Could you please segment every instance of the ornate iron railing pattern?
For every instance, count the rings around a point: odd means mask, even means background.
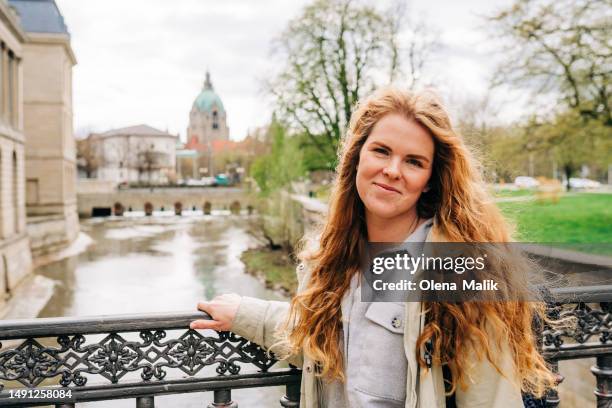
[[[74,400],[81,401],[115,398],[137,397],[137,406],[153,406],[154,394],[214,390],[214,407],[237,406],[231,400],[231,389],[258,386],[287,385],[287,393],[280,402],[284,407],[298,406],[301,372],[292,368],[270,371],[277,361],[257,345],[230,332],[220,332],[213,336],[205,336],[194,330],[185,330],[191,321],[208,317],[202,313],[187,314],[136,315],[82,319],[68,318],[39,319],[19,321],[5,321],[0,324],[0,340],[24,339],[17,346],[0,349],[0,380],[19,382],[23,387],[51,390],[54,386],[45,386],[45,380],[54,379],[55,385],[70,389]],[[42,403],[34,399],[11,398],[10,391],[0,382],[0,406],[33,406]],[[184,380],[165,380],[169,369],[177,369],[190,377]],[[108,384],[88,386],[88,375],[100,376],[108,380]],[[45,398],[45,404],[54,403],[58,406],[71,406],[71,402],[63,398]],[[196,376],[206,367],[214,367],[216,375],[203,378]],[[103,340],[88,342],[85,335],[106,333]],[[257,373],[241,374],[242,364],[258,369]],[[167,339],[167,330],[181,330],[179,337]],[[140,379],[121,381],[130,372],[139,374]],[[138,333],[138,340],[128,340],[125,333]],[[41,338],[55,337],[55,344],[47,345]]]
[[[0,406],[38,406],[44,401],[11,399],[5,382],[18,383],[27,389],[69,389],[73,391],[73,401],[46,399],[43,404],[55,403],[59,407],[74,407],[74,401],[88,401],[118,398],[135,398],[137,407],[154,407],[154,395],[174,393],[214,391],[214,400],[208,407],[238,407],[231,399],[231,390],[239,388],[285,385],[288,393],[279,400],[282,407],[297,407],[299,403],[301,372],[293,368],[271,370],[277,361],[257,345],[232,333],[223,332],[210,336],[186,329],[191,321],[207,317],[201,313],[178,314],[134,315],[87,318],[60,318],[6,321],[0,323],[0,340],[6,344],[15,340],[20,341],[0,349]],[[559,329],[544,325],[542,336],[542,351],[556,371],[560,360],[596,357],[597,363],[591,370],[596,377],[597,385],[595,392],[598,407],[612,407],[612,286],[553,289],[548,311],[551,318],[568,320],[569,324]],[[556,407],[560,404],[557,392],[552,390],[547,397],[547,406]],[[107,384],[88,385],[88,375],[106,378]],[[189,377],[178,379],[167,379],[168,370],[178,370]],[[103,335],[101,340],[88,342],[85,335]],[[214,376],[201,376],[206,367],[214,368]],[[254,368],[259,372],[242,373],[242,366]],[[180,330],[176,336],[168,336],[169,330]],[[135,332],[138,336],[136,340],[129,339]],[[54,344],[41,340],[51,338]]]
[[[612,408],[612,285],[556,289],[552,291],[552,298],[548,308],[548,316],[557,321],[567,323],[553,328],[545,324],[542,336],[542,348],[543,354],[555,372],[559,372],[558,362],[562,360],[569,360],[596,357],[596,365],[591,368],[591,372],[595,375],[597,385],[594,392],[597,400],[597,407]],[[559,407],[560,399],[556,390],[551,390],[546,399],[547,407]],[[563,376],[559,375],[560,383],[564,380]]]

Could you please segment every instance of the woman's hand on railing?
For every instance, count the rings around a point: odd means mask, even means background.
[[[211,316],[212,320],[204,320],[204,319],[192,321],[190,324],[190,329],[210,329],[218,331],[229,331],[231,327],[242,299],[241,295],[233,294],[224,294],[214,298],[212,301],[203,302],[199,302],[197,306],[198,310],[202,311]]]

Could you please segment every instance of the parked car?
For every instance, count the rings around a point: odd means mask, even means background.
[[[540,185],[539,181],[532,177],[526,176],[517,176],[514,181],[514,185],[519,188],[535,188],[539,186]]]
[[[216,186],[217,184],[216,178],[214,177],[202,177],[201,180],[204,184],[206,186]]]
[[[203,181],[199,179],[188,179],[186,183],[187,186],[204,186],[208,185]]]
[[[570,178],[569,181],[570,188],[575,189],[596,189],[601,187],[601,183],[600,182],[584,178]]]
[[[223,173],[215,175],[216,185],[221,186],[228,186],[231,184],[229,178],[224,174]]]

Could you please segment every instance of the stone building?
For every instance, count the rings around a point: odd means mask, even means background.
[[[87,141],[90,145],[97,162],[96,179],[111,181],[117,184],[124,182],[135,183],[164,184],[174,180],[175,176],[175,163],[176,157],[175,152],[178,136],[170,134],[147,125],[139,125],[107,131],[103,133],[96,133],[90,134]]]
[[[71,45],[71,38],[62,16],[54,0],[8,0],[19,16],[22,28],[26,33],[26,40],[23,46],[23,121],[25,140],[25,162],[26,204],[29,232],[33,256],[54,251],[68,245],[78,236],[79,228],[76,201],[76,159],[73,131],[72,87],[72,69],[76,61]]]
[[[193,103],[189,119],[189,125],[186,132],[188,143],[192,143],[192,147],[197,147],[201,150],[206,149],[212,141],[219,140],[229,140],[229,128],[227,125],[227,115],[220,97],[215,93],[213,85],[210,78],[210,73],[207,72],[205,81],[202,90]]]
[[[9,6],[5,0],[0,0],[0,199],[0,307],[11,297],[11,293],[30,271],[32,260],[26,228],[25,197],[25,139],[23,131],[23,111],[21,102],[23,97],[23,65],[25,34],[21,28],[16,13]]]
[[[189,125],[186,132],[187,142],[184,147],[187,150],[197,152],[197,167],[197,172],[192,176],[196,178],[203,176],[213,176],[215,173],[214,163],[215,157],[214,144],[220,142],[229,141],[229,128],[227,125],[227,115],[220,97],[214,90],[210,77],[210,73],[206,71],[206,78],[200,93],[193,102],[189,117]]]

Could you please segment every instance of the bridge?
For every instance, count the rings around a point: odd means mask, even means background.
[[[213,187],[181,187],[159,186],[121,189],[92,183],[84,187],[83,182],[79,180],[79,190],[77,194],[78,212],[80,217],[115,215],[122,215],[126,211],[143,211],[148,214],[154,211],[174,211],[178,214],[185,210],[200,211],[207,213],[217,210],[229,210],[236,212],[253,208],[254,200],[245,188],[237,187],[227,187],[223,186]]]
[[[213,391],[213,399],[208,408],[238,408],[238,403],[232,400],[231,389],[284,385],[286,392],[278,398],[281,407],[299,407],[301,371],[293,367],[283,367],[260,347],[232,333],[211,331],[209,337],[188,328],[192,320],[209,317],[202,313],[105,316],[90,318],[49,318],[0,322],[0,395],[0,407],[55,405],[59,408],[74,408],[78,402],[133,398],[137,408],[154,408],[156,395]],[[612,286],[553,289],[548,305],[548,316],[557,319],[567,319],[573,322],[561,329],[544,324],[540,347],[546,359],[557,373],[559,361],[596,357],[596,362],[591,371],[597,382],[595,393],[598,407],[609,407],[612,400]],[[561,401],[556,390],[550,390],[546,400],[546,407],[558,407]],[[102,380],[103,384],[88,384],[92,376]],[[169,372],[179,373],[183,378],[166,376]]]

